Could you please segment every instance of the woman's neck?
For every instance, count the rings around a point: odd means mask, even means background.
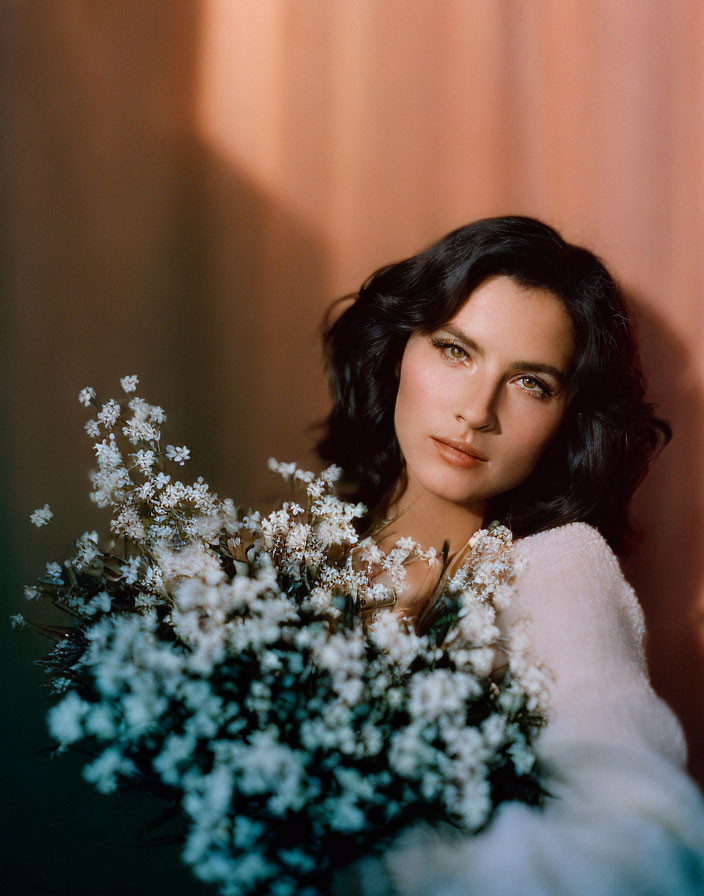
[[[390,545],[401,537],[410,537],[424,548],[434,547],[441,552],[444,543],[449,542],[449,556],[462,549],[469,539],[483,524],[486,502],[479,502],[468,505],[458,504],[444,499],[408,482],[392,498],[384,516],[389,522],[379,534],[377,541],[383,541]]]

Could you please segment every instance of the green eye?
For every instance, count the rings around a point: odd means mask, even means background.
[[[431,339],[432,345],[437,348],[444,357],[451,361],[456,362],[463,361],[468,357],[467,352],[462,346],[457,343],[439,339]]]
[[[541,399],[547,399],[552,395],[552,391],[548,385],[534,376],[530,375],[524,375],[518,378],[522,385],[523,389]]]

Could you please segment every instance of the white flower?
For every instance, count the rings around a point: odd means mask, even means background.
[[[154,494],[155,488],[152,482],[148,481],[137,487],[134,493],[141,501],[149,501]]]
[[[123,534],[138,542],[144,541],[146,537],[144,526],[137,510],[134,507],[128,506],[123,508],[116,519],[111,521],[110,529],[117,534]]]
[[[300,849],[295,848],[287,850],[281,849],[278,854],[285,864],[292,868],[301,870],[307,873],[313,870],[316,865],[316,861],[314,857],[304,852]]]
[[[512,759],[516,771],[518,775],[524,775],[529,773],[534,767],[536,760],[536,755],[532,749],[526,744],[525,739],[521,736],[512,742],[508,749],[508,752]]]
[[[144,608],[149,609],[156,606],[159,601],[155,595],[146,593],[139,593],[135,598],[135,608]]]
[[[469,651],[469,659],[472,670],[480,677],[488,677],[491,672],[495,662],[496,656],[496,650],[492,647],[479,647]]]
[[[87,733],[92,734],[102,740],[106,741],[115,738],[118,730],[118,726],[110,705],[105,703],[94,703],[87,713],[84,720],[84,726]]]
[[[389,762],[399,775],[412,778],[419,775],[434,764],[437,751],[422,737],[423,725],[418,722],[414,722],[393,734],[389,754]]]
[[[35,586],[24,586],[24,595],[26,599],[31,600],[35,600],[39,598],[40,594],[40,590]]]
[[[409,711],[412,717],[434,719],[442,715],[462,716],[466,714],[466,703],[468,698],[479,696],[481,692],[481,687],[473,676],[441,668],[427,672],[417,673],[411,680]]]
[[[171,733],[165,740],[161,751],[154,761],[154,766],[166,783],[175,786],[179,785],[181,774],[178,767],[191,762],[197,749],[197,738],[192,735],[183,735]]]
[[[98,463],[101,469],[113,469],[121,465],[122,461],[122,457],[115,441],[115,436],[111,433],[109,439],[93,445],[93,447],[98,459]]]
[[[92,399],[95,399],[96,393],[93,387],[88,386],[82,389],[79,393],[78,399],[81,404],[87,408],[90,404]]]
[[[143,579],[143,583],[146,588],[159,593],[163,588],[163,577],[160,569],[153,565],[149,565]]]
[[[278,462],[275,458],[270,457],[267,462],[268,467],[272,472],[276,472],[283,477],[286,482],[297,472],[297,465],[294,463],[286,463]]]
[[[149,474],[154,464],[156,459],[154,451],[141,449],[133,455],[136,465],[140,471],[145,474]]]
[[[504,716],[494,713],[482,722],[481,729],[484,740],[487,745],[492,751],[496,751],[499,747],[503,745],[506,739],[506,720]]]
[[[492,605],[476,598],[472,593],[464,594],[463,602],[460,612],[460,620],[448,639],[448,645],[456,646],[485,647],[495,643],[499,637],[500,632],[496,624],[496,613]]]
[[[90,565],[93,560],[100,554],[98,547],[98,535],[97,531],[85,532],[76,540],[77,553],[71,562],[76,569],[81,570]]]
[[[160,433],[158,429],[151,424],[136,417],[130,420],[122,429],[123,434],[127,437],[131,444],[135,445],[141,442],[156,442],[160,437]]]
[[[412,631],[407,630],[405,624],[396,616],[389,612],[382,612],[373,621],[369,630],[371,640],[378,648],[386,654],[391,662],[397,664],[402,669],[408,668],[412,662],[427,645],[427,638],[417,635]]]
[[[155,502],[157,513],[161,513],[166,515],[168,511],[173,509],[179,505],[186,496],[186,489],[183,483],[177,481],[172,484],[168,484],[157,498]]]
[[[122,566],[121,569],[125,578],[124,579],[126,585],[134,584],[138,578],[139,569],[141,564],[141,558],[138,556],[132,556],[128,558],[127,557],[128,563]]]
[[[342,469],[339,465],[332,464],[320,473],[320,479],[331,485],[333,483],[339,480],[342,475]]]
[[[100,426],[98,421],[91,419],[84,424],[84,429],[91,438],[98,438],[100,434]]]
[[[114,399],[111,399],[104,404],[97,416],[100,423],[102,423],[107,429],[111,429],[115,424],[120,415],[121,407]]]
[[[218,516],[206,515],[200,515],[192,521],[191,529],[193,533],[199,536],[209,543],[216,544],[219,540],[221,529],[221,521]]]
[[[489,782],[486,778],[477,778],[468,776],[460,783],[459,792],[453,787],[446,788],[446,799],[459,815],[470,830],[475,830],[479,828],[486,822],[492,807],[491,798],[491,788]]]
[[[10,617],[11,624],[13,629],[20,627],[24,627],[27,623],[26,619],[22,613],[14,615]]]
[[[195,542],[178,551],[172,550],[164,546],[158,546],[154,548],[153,554],[162,571],[165,583],[169,584],[180,578],[194,579],[199,578],[208,585],[215,585],[225,580],[226,576],[221,566],[217,554],[207,548],[200,542]]]
[[[120,502],[124,497],[123,486],[130,483],[129,475],[123,466],[119,465],[111,468],[102,468],[98,471],[93,471],[89,474],[95,490],[89,494],[91,498],[99,507],[106,507]]]
[[[53,514],[48,504],[45,504],[44,507],[36,510],[30,515],[30,520],[35,526],[40,527],[48,524],[53,517]]]
[[[160,424],[166,421],[166,415],[162,408],[158,406],[150,406],[149,411],[149,416],[150,422],[156,424]]]
[[[120,383],[125,393],[135,392],[137,386],[139,382],[138,376],[134,375],[129,375],[124,377],[120,378]]]
[[[104,793],[112,793],[117,788],[118,776],[131,776],[138,770],[132,761],[124,756],[118,747],[108,747],[100,756],[84,767],[83,772],[84,779],[95,786],[98,791]]]
[[[63,584],[62,570],[61,565],[57,562],[47,562],[46,567],[47,573],[46,578],[50,580],[52,584],[56,584],[60,585]]]
[[[86,605],[84,611],[87,615],[92,616],[99,612],[108,613],[112,606],[110,598],[107,592],[103,591],[93,597]]]
[[[149,528],[149,535],[150,541],[155,542],[162,540],[167,540],[178,535],[177,529],[169,524],[152,524]]]
[[[76,692],[72,691],[56,705],[49,710],[47,719],[50,733],[62,746],[76,742],[83,736],[83,728],[82,723],[90,707]]]
[[[185,462],[190,458],[190,450],[185,446],[181,446],[179,447],[171,445],[166,445],[166,458],[176,463],[183,466]]]
[[[288,532],[286,538],[286,547],[289,552],[296,554],[303,552],[306,549],[311,532],[310,526],[303,523],[295,523]]]

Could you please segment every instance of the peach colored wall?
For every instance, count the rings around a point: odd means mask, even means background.
[[[121,374],[140,373],[146,395],[170,411],[172,440],[190,445],[196,468],[221,492],[248,502],[269,497],[275,488],[263,467],[268,454],[307,461],[311,435],[306,430],[326,409],[316,333],[323,310],[335,296],[353,290],[379,264],[413,253],[451,228],[483,215],[513,212],[540,216],[600,253],[625,284],[636,306],[653,397],[672,422],[677,435],[636,498],[645,541],[626,566],[647,611],[654,681],[687,725],[692,769],[704,782],[703,673],[704,554],[701,536],[704,507],[704,367],[702,310],[704,287],[704,7],[698,0],[292,0],[146,0],[136,5],[102,0],[50,0],[40,5],[9,2],[2,35],[4,115],[1,248],[4,274],[0,358],[5,429],[0,449],[11,580],[31,580],[41,563],[68,550],[70,538],[100,519],[86,499],[90,451],[75,394],[87,382],[112,395]],[[48,500],[58,513],[54,531],[30,531],[26,514]],[[8,613],[25,608],[12,591]]]
[[[616,0],[488,0],[407,3],[402,0],[362,0],[243,3],[209,0],[203,7],[197,110],[198,132],[211,151],[300,221],[322,252],[310,302],[352,290],[378,265],[413,252],[455,226],[484,215],[513,212],[543,216],[571,238],[597,250],[623,281],[637,309],[652,395],[676,428],[674,441],[637,497],[638,517],[646,532],[643,547],[625,565],[645,605],[651,629],[650,652],[655,682],[687,723],[694,771],[704,776],[702,713],[704,578],[701,531],[704,502],[704,471],[699,460],[704,446],[702,325],[704,205],[704,8],[701,3]],[[291,324],[273,309],[290,307],[285,272],[281,282],[278,229],[273,225],[260,246],[271,262],[272,291],[265,298],[281,331]],[[274,363],[259,370],[271,400],[286,406],[291,387]]]

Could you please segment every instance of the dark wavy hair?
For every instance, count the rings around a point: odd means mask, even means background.
[[[532,473],[522,484],[489,500],[485,522],[499,518],[518,538],[569,522],[584,521],[596,527],[618,553],[630,547],[635,533],[628,514],[629,501],[660,450],[671,439],[671,428],[645,399],[645,386],[634,330],[624,296],[601,261],[588,250],[567,243],[554,229],[533,218],[510,216],[483,219],[455,230],[416,256],[378,269],[362,286],[350,307],[323,330],[327,367],[334,403],[316,447],[321,459],[341,465],[349,497],[370,507],[370,517],[383,508],[403,472],[403,461],[394,429],[394,412],[398,383],[398,368],[408,337],[414,332],[430,333],[451,319],[476,288],[491,275],[507,275],[523,287],[547,289],[562,301],[575,328],[576,352],[567,378],[568,400],[561,426]]]

